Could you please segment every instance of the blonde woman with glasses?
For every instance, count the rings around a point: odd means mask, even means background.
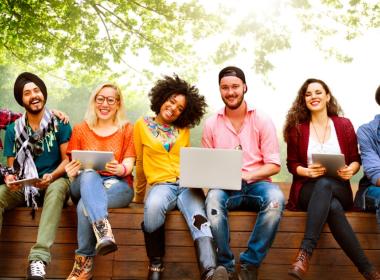
[[[66,171],[72,182],[70,189],[73,201],[77,203],[78,229],[78,249],[76,250],[74,267],[67,280],[92,279],[93,261],[95,254],[105,255],[118,250],[108,219],[107,208],[116,208],[127,207],[134,195],[132,187],[132,177],[131,173],[135,162],[135,153],[132,134],[132,126],[126,119],[123,97],[119,88],[113,84],[107,83],[98,87],[91,95],[88,108],[83,122],[75,126],[67,150],[69,157],[72,150],[83,150],[112,151],[114,155],[114,160],[106,164],[105,169],[100,171],[90,170],[81,171],[81,163],[73,159],[66,167]]]

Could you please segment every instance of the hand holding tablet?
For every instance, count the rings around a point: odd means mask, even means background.
[[[345,159],[343,154],[312,154],[312,159],[313,163],[317,163],[322,165],[326,170],[326,174],[325,175],[334,177],[338,177],[338,170],[345,167]]]
[[[16,190],[28,185],[31,186],[36,186],[37,183],[41,181],[41,179],[37,178],[30,178],[26,179],[22,179],[9,182],[7,182],[7,184],[12,190]]]
[[[81,165],[81,169],[105,170],[105,164],[113,160],[114,158],[113,152],[107,151],[103,151],[83,150],[72,150],[71,154],[72,156],[72,160],[80,161]]]

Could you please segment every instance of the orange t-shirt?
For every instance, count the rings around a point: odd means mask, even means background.
[[[114,153],[114,157],[120,164],[124,158],[129,157],[136,157],[136,155],[133,140],[133,129],[132,125],[128,123],[114,133],[108,136],[100,136],[96,134],[93,130],[91,130],[87,123],[84,121],[74,126],[73,130],[72,135],[68,144],[67,151],[68,156],[71,158],[71,150],[88,150],[107,151],[111,151]],[[132,176],[128,175],[126,178],[132,188]],[[113,175],[105,171],[100,171],[99,174],[106,176]]]

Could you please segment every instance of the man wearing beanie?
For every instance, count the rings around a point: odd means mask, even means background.
[[[360,126],[357,132],[357,136],[360,148],[362,163],[364,174],[363,178],[359,181],[359,189],[356,194],[354,203],[356,208],[366,211],[376,212],[377,222],[380,225],[380,114],[377,114],[372,121],[369,122]],[[380,85],[375,92],[375,99],[378,105],[380,105]]]
[[[66,149],[71,133],[71,128],[69,124],[65,124],[58,120],[45,106],[48,96],[45,84],[39,77],[32,73],[24,72],[17,77],[14,86],[14,96],[17,102],[25,109],[25,113],[13,123],[7,126],[4,145],[4,154],[7,158],[7,165],[13,168],[14,174],[6,175],[4,179],[6,184],[0,186],[0,228],[3,220],[3,212],[24,204],[32,208],[32,216],[43,201],[43,205],[36,242],[29,252],[29,265],[27,269],[27,280],[45,280],[45,266],[49,264],[51,260],[50,248],[54,241],[61,215],[61,211],[69,189],[69,180],[63,176],[65,172],[64,167],[68,161],[66,157]],[[12,184],[13,180],[40,178],[38,182],[31,182],[23,184]],[[24,234],[28,234],[27,230]]]
[[[248,248],[240,254],[240,267],[239,280],[257,279],[258,269],[269,249],[275,236],[284,206],[284,197],[279,187],[271,182],[270,177],[280,171],[280,152],[275,127],[270,118],[255,108],[247,104],[244,98],[247,88],[244,72],[239,68],[231,66],[221,70],[219,74],[219,90],[225,106],[213,116],[206,120],[203,131],[202,140],[202,146],[209,148],[239,149],[243,150],[242,178],[242,187],[240,191],[233,191],[217,189],[209,190],[206,200],[206,210],[216,244],[219,264],[225,266],[229,273],[229,279],[239,279],[235,269],[235,263],[234,256],[229,245],[230,238],[228,220],[228,210],[243,209],[258,212],[256,223],[248,241]]]

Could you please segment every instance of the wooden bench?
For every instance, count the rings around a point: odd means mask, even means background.
[[[110,219],[119,248],[116,252],[106,256],[97,256],[95,263],[94,279],[145,279],[148,263],[145,251],[143,236],[140,228],[140,224],[143,218],[143,205],[132,204],[129,208],[109,210]],[[0,238],[0,279],[24,279],[27,265],[27,257],[30,249],[36,239],[40,211],[36,214],[36,219],[32,221],[29,208],[18,208],[5,213],[3,228]],[[306,213],[285,211],[272,247],[260,268],[259,279],[290,279],[287,275],[287,271],[298,249],[303,236],[306,217]],[[166,236],[165,279],[199,279],[199,276],[193,243],[184,219],[178,211],[172,211],[167,215],[166,230]],[[313,254],[312,263],[307,279],[363,279],[355,267],[342,251],[333,238],[327,225],[325,226],[317,248]],[[70,273],[73,263],[74,251],[77,247],[76,242],[76,213],[73,206],[63,210],[61,222],[55,242],[52,248],[52,262],[47,269],[48,279],[64,279]],[[375,214],[369,213],[348,212],[347,216],[369,258],[380,269],[380,232],[377,228]],[[256,213],[242,211],[230,212],[231,245],[238,261],[239,252],[245,250],[247,241],[256,219]],[[281,187],[287,197],[290,185],[283,183]]]

